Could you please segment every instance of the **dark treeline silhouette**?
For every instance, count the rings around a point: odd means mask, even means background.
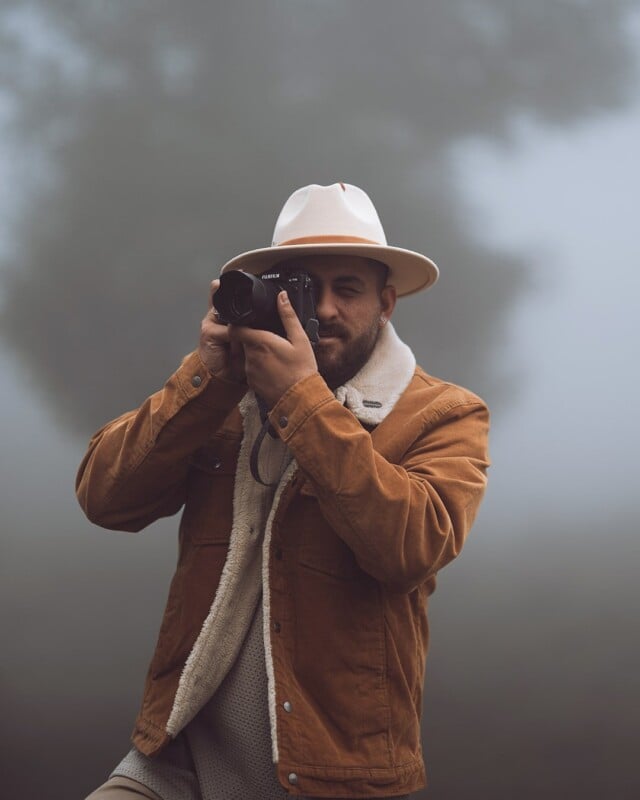
[[[462,193],[451,172],[453,147],[470,136],[508,140],[513,120],[522,115],[561,125],[619,106],[625,100],[632,69],[623,26],[632,2],[505,2],[501,0],[382,3],[376,0],[303,4],[292,2],[185,3],[5,2],[0,17],[0,79],[13,104],[4,138],[19,163],[12,192],[21,203],[3,276],[4,306],[0,330],[35,376],[51,410],[71,428],[86,433],[105,419],[136,404],[165,379],[183,353],[193,348],[209,282],[226,259],[245,249],[268,243],[277,212],[287,195],[300,184],[346,180],[363,186],[375,199],[391,242],[427,252],[441,264],[442,278],[436,294],[405,301],[399,323],[429,371],[472,385],[496,406],[512,387],[511,373],[488,355],[508,337],[507,314],[527,283],[526,266],[510,254],[494,252],[465,222]]]

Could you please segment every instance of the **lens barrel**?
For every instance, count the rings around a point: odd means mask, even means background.
[[[221,323],[239,325],[272,332],[287,338],[278,310],[277,297],[280,291],[286,291],[293,309],[313,344],[317,341],[317,321],[315,317],[315,301],[312,277],[303,271],[285,271],[273,270],[260,276],[255,276],[239,270],[234,270],[221,275],[219,288],[213,296],[213,304],[218,312],[218,319]]]
[[[220,279],[220,285],[213,298],[213,305],[219,313],[220,322],[259,328],[265,327],[264,323],[271,318],[276,307],[276,299],[279,288],[272,283],[263,282],[260,278],[238,270],[234,270],[223,274]]]

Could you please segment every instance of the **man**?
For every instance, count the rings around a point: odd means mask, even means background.
[[[420,741],[420,720],[428,628],[425,608],[439,569],[457,556],[476,514],[486,484],[488,411],[476,395],[423,373],[390,324],[397,297],[432,286],[439,272],[427,257],[388,245],[375,208],[363,190],[342,183],[301,188],[288,199],[278,219],[272,246],[242,254],[223,267],[223,275],[237,268],[249,273],[306,271],[313,281],[320,338],[314,348],[284,291],[278,295],[277,310],[287,337],[240,325],[222,325],[212,304],[202,324],[200,342],[159,393],[96,433],[78,473],[78,497],[89,519],[108,528],[135,531],[184,507],[181,520],[179,558],[133,737],[134,747],[92,799],[177,798],[404,797],[426,784]],[[272,435],[264,436],[263,413],[267,413]]]

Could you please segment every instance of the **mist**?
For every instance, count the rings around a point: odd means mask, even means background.
[[[2,2],[0,10],[0,404],[2,410],[0,616],[8,636],[0,671],[5,712],[0,728],[6,796],[80,798],[102,782],[126,750],[175,559],[177,519],[163,521],[138,536],[101,531],[84,519],[73,494],[74,475],[92,431],[157,390],[196,343],[210,282],[226,259],[269,242],[276,217],[287,196],[301,185],[343,180],[363,187],[374,199],[390,243],[423,252],[438,263],[442,275],[434,290],[398,301],[393,323],[426,371],[469,387],[486,398],[493,413],[492,466],[487,499],[463,553],[440,577],[430,611],[432,643],[427,666],[423,736],[430,787],[416,798],[636,798],[640,787],[634,756],[638,678],[637,504],[634,497],[638,426],[624,414],[637,390],[637,262],[634,191],[640,171],[636,145],[623,131],[639,123],[638,2],[463,1],[239,2]]]

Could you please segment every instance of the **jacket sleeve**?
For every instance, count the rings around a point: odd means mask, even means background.
[[[310,480],[324,515],[339,537],[349,546],[362,569],[394,591],[409,592],[432,576],[459,553],[476,514],[486,486],[486,472],[489,465],[487,450],[489,411],[479,398],[456,387],[453,399],[437,402],[420,416],[415,438],[409,442],[398,463],[391,463],[374,449],[371,434],[363,428],[353,414],[336,400],[319,375],[313,375],[295,384],[280,400],[270,414],[271,422],[291,450],[305,476]]]
[[[78,471],[76,485],[78,500],[88,518],[98,525],[117,530],[138,531],[157,519],[177,512],[184,503],[187,471],[190,458],[227,416],[246,391],[246,386],[212,377],[200,359],[196,351],[187,356],[162,389],[148,398],[139,409],[127,413],[109,423],[94,435]]]

